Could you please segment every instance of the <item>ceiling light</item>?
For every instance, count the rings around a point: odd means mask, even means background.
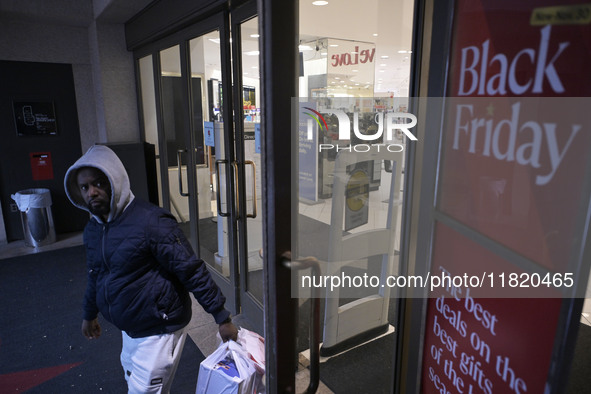
[[[323,6],[328,4],[328,1],[320,0],[315,0],[317,1],[313,1],[312,4],[316,6]]]
[[[384,72],[386,71],[384,70],[379,70],[379,72],[383,73]]]
[[[357,71],[359,70],[356,69],[352,70],[352,72],[359,72]]]
[[[258,38],[261,36],[258,34],[251,34],[250,37],[253,38]]]
[[[379,65],[382,67],[386,67],[388,65],[384,63],[383,63]]]
[[[383,59],[387,59],[390,57],[387,55],[382,55],[381,58]]]
[[[246,55],[249,56],[257,56],[261,53],[258,51],[248,51],[243,53]]]
[[[329,47],[337,47],[340,45],[336,44],[329,44]]]
[[[309,51],[314,49],[311,46],[307,45],[299,45],[299,50],[302,51]]]
[[[402,54],[403,53],[407,53],[407,51],[405,50],[399,50],[398,53]]]
[[[379,35],[377,33],[373,33],[373,36],[376,37]]]
[[[336,80],[339,80],[341,78],[339,77],[335,77]]]

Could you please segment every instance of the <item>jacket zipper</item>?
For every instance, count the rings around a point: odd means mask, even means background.
[[[103,224],[102,229],[103,230],[101,243],[102,245],[102,251],[101,249],[103,261],[108,270],[109,274],[109,278],[111,275],[111,270],[106,258],[105,253],[105,243],[107,226]],[[111,312],[111,305],[108,292],[108,288],[107,283],[104,283],[105,300],[106,300],[108,306],[109,318],[110,321],[113,322],[113,320]]]

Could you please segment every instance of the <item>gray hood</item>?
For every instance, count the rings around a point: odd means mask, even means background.
[[[133,200],[134,196],[130,188],[130,183],[128,175],[121,161],[115,153],[108,147],[101,145],[94,145],[79,159],[69,168],[64,179],[64,186],[67,195],[72,204],[79,208],[90,212],[80,193],[77,183],[77,170],[83,167],[93,167],[98,169],[106,175],[111,185],[112,192],[108,222],[113,221],[128,205]],[[100,222],[102,222],[101,218],[93,215]]]

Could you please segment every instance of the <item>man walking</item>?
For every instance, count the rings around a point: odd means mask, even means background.
[[[186,336],[184,329],[191,319],[191,307],[190,292],[219,325],[219,331],[223,340],[236,339],[238,329],[231,323],[230,314],[224,307],[225,297],[208,272],[204,262],[196,257],[189,243],[172,215],[159,207],[134,197],[126,170],[116,154],[106,146],[94,145],[66,173],[64,183],[67,196],[74,205],[89,212],[92,216],[84,231],[88,272],[87,288],[84,298],[82,333],[89,339],[97,338],[101,335],[98,313],[122,330],[123,342],[121,360],[129,393],[168,393],[175,373]]]

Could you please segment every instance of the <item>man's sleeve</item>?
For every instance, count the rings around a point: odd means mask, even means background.
[[[157,260],[170,272],[175,274],[188,291],[192,293],[206,312],[210,313],[218,324],[223,322],[231,315],[224,307],[226,299],[206,268],[205,262],[197,258],[191,246],[173,217],[162,213],[149,227],[149,241],[153,252]]]
[[[98,315],[98,309],[96,303],[96,280],[97,274],[93,270],[89,269],[87,276],[87,285],[83,305],[83,316],[84,320],[90,321],[95,319]]]
[[[95,319],[98,315],[98,308],[96,304],[96,282],[98,274],[96,271],[90,268],[92,264],[87,260],[87,284],[83,302],[83,319],[90,321]],[[84,243],[86,246],[87,238],[87,234],[85,230],[84,235]]]

